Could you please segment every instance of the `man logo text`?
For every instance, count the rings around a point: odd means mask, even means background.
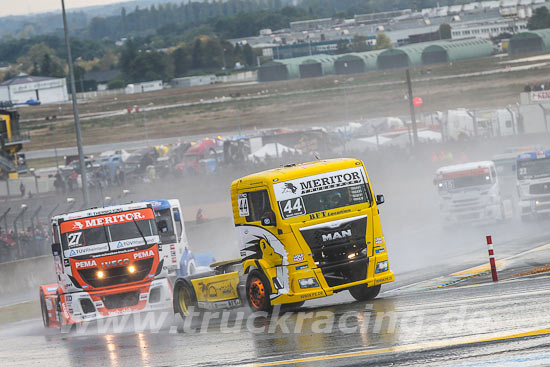
[[[352,236],[352,232],[350,228],[349,230],[343,230],[339,232],[336,232],[327,234],[323,234],[322,237],[323,242],[336,240],[341,239]]]

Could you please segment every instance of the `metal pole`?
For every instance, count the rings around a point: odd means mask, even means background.
[[[413,101],[413,94],[411,81],[410,77],[410,73],[409,69],[406,69],[406,76],[408,91],[411,120],[412,125],[413,135],[414,146],[416,147],[418,144],[418,136],[416,120]]]
[[[9,182],[10,182],[9,178],[6,178],[6,182],[7,192],[6,202],[9,202],[10,198],[10,191]]]
[[[34,173],[33,171],[35,182],[35,186],[37,199],[40,199],[39,189],[38,178]]]
[[[62,8],[62,13],[64,29],[64,33],[67,53],[67,58],[69,69],[71,88],[72,101],[75,124],[75,128],[80,168],[82,181],[83,200],[86,207],[89,202],[85,163],[82,142],[80,123],[78,111],[78,105],[76,96],[76,92],[73,63],[71,53],[69,35],[64,0],[61,0]]]

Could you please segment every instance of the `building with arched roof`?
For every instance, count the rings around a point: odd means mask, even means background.
[[[418,66],[446,62],[452,62],[460,60],[485,57],[491,56],[494,52],[494,47],[491,41],[484,39],[470,38],[472,39],[450,40],[444,40],[413,44],[407,45],[393,49],[387,49],[378,56],[377,63],[378,69],[383,70],[387,69]]]
[[[539,30],[534,30],[527,32],[518,33],[512,36],[510,39],[508,50],[509,54],[533,53],[536,52],[545,52],[550,51],[550,29],[541,29]]]

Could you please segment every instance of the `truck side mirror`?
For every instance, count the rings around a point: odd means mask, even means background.
[[[383,204],[385,201],[384,195],[377,195],[376,198],[376,204],[379,205]]]
[[[263,226],[276,226],[276,222],[274,213],[270,211],[265,213],[264,214],[260,220]]]
[[[61,245],[58,243],[53,243],[51,246],[53,256],[59,256],[61,253]]]

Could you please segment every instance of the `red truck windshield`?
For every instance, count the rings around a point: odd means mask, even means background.
[[[60,224],[61,232],[61,241],[66,257],[78,256],[93,253],[119,250],[124,248],[142,246],[144,245],[143,236],[148,244],[150,244],[158,242],[158,233],[152,209],[141,209],[115,213],[99,216],[83,218],[64,222]]]

